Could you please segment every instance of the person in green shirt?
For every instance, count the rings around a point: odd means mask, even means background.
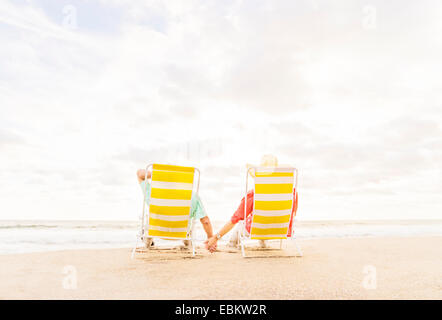
[[[213,230],[211,222],[202,203],[201,199],[197,193],[192,194],[191,207],[190,219],[199,219],[204,229],[208,239],[213,236]],[[141,188],[142,192],[146,191],[145,199],[147,204],[146,209],[147,210],[149,203],[150,197],[151,187],[149,182],[145,180],[146,176],[146,169],[138,169],[137,174],[138,182]],[[147,247],[154,245],[152,238],[146,238],[145,243]],[[183,240],[184,244],[186,247],[190,245],[190,240]],[[147,179],[151,179],[151,173],[149,170],[147,173]]]

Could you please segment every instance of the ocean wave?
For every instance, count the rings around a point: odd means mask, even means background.
[[[0,221],[0,253],[16,253],[45,251],[57,249],[61,250],[66,249],[129,247],[134,245],[135,237],[139,227],[138,223],[130,221],[121,222],[79,221],[44,221],[40,222],[32,221]],[[438,221],[407,222],[399,221],[395,223],[389,222],[362,221],[348,222],[300,221],[295,224],[296,236],[300,239],[371,237],[394,236],[398,237],[409,236],[442,236],[442,223]],[[201,225],[195,224],[195,240],[200,243],[206,239],[206,235]],[[155,241],[157,246],[170,245],[170,241],[160,239]],[[217,230],[223,225],[224,221],[214,221],[214,229]],[[225,236],[222,242],[227,242],[230,236]]]
[[[137,228],[137,225],[80,225],[57,225],[35,224],[16,224],[14,225],[0,225],[0,230],[3,229],[84,229],[88,230],[92,229],[109,230],[115,230],[132,229]]]
[[[59,226],[53,225],[28,225],[24,224],[24,225],[19,224],[17,225],[0,225],[0,229],[30,229],[28,228],[37,229],[37,228],[44,229],[52,228],[56,228]]]

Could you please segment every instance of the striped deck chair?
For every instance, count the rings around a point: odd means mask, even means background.
[[[195,185],[195,172],[199,172],[196,187],[196,194],[198,193],[199,187],[200,173],[197,168],[157,164],[153,164],[146,167],[146,179],[149,168],[152,167],[151,184],[151,192],[148,211],[145,210],[146,202],[145,198],[143,200],[143,212],[141,220],[141,228],[137,237],[137,241],[132,253],[133,258],[137,248],[138,240],[144,240],[147,238],[159,238],[169,240],[190,240],[192,245],[192,256],[195,256],[195,249],[193,237],[191,232],[192,228],[193,219],[190,219],[191,207],[191,202]],[[146,195],[146,190],[144,190],[144,198]]]
[[[271,240],[280,239],[280,249],[282,249],[282,240],[290,238],[294,242],[300,257],[302,252],[296,241],[294,233],[294,220],[296,211],[292,212],[292,208],[294,204],[294,187],[297,193],[298,170],[296,168],[262,167],[253,167],[248,169],[246,179],[246,190],[244,211],[244,216],[246,216],[248,183],[248,179],[250,170],[255,170],[254,179],[254,200],[250,233],[249,235],[245,227],[245,220],[241,221],[242,225],[239,229],[239,238],[243,257],[246,257],[244,248],[246,240]],[[292,219],[292,230],[288,230]]]

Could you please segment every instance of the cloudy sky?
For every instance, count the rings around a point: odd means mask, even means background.
[[[262,154],[274,153],[281,162],[299,167],[300,220],[325,219],[405,219],[442,218],[442,5],[440,1],[368,0],[324,1],[320,0],[280,1],[234,0],[223,1],[85,0],[60,1],[46,0],[5,0],[0,2],[0,219],[137,219],[141,209],[141,193],[136,181],[135,170],[152,162],[171,163],[198,166],[202,172],[200,193],[210,215],[219,220],[227,219],[236,208],[244,191],[245,163],[258,163]]]

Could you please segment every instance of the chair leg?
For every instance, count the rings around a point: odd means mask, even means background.
[[[242,253],[242,257],[246,258],[244,257],[246,257],[245,253],[244,242],[242,238],[241,239],[241,235],[239,239]]]
[[[195,257],[195,251],[194,234],[194,229],[195,225],[193,219],[189,222],[191,223],[190,230],[188,234],[187,239],[189,239],[192,247],[192,257]]]

